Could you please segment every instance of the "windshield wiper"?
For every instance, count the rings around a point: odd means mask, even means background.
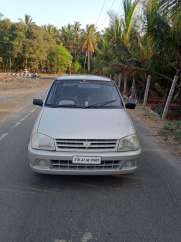
[[[117,101],[117,99],[112,99],[114,100],[110,100],[102,103],[97,103],[86,106],[83,108],[98,108],[103,107],[109,104],[113,103]]]
[[[47,105],[47,107],[56,108],[82,108],[84,107],[74,104],[66,104],[68,105],[65,104],[63,105]]]

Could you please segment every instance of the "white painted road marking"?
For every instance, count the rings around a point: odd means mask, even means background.
[[[80,241],[81,242],[87,242],[93,239],[92,233],[88,232],[85,232],[82,237]],[[74,242],[71,240],[67,240],[69,241],[62,239],[55,239],[54,242]]]
[[[38,108],[35,108],[30,111],[31,113],[35,112]]]
[[[36,108],[33,109],[26,115],[12,126],[12,128],[15,128],[19,126],[19,124],[20,126],[22,122],[26,119],[34,112],[38,109]],[[0,137],[0,141],[2,141],[7,135],[8,137],[8,133],[3,133]]]
[[[28,113],[28,114],[23,117],[23,118],[18,121],[21,122],[22,122],[26,120],[31,114],[32,113]]]
[[[16,123],[16,124],[12,126],[12,128],[16,128],[17,127],[24,121],[34,112],[38,109],[36,108],[33,109],[27,114],[17,122]]]
[[[8,134],[9,133],[5,133],[0,136],[0,141],[2,141]]]
[[[19,121],[12,127],[14,128],[20,125],[22,123]]]
[[[92,233],[88,232],[86,232],[85,234],[84,232],[83,238],[82,236],[81,242],[87,242],[93,238]]]
[[[57,239],[53,242],[73,242],[69,240],[70,241],[63,240],[65,239],[59,239],[61,240]]]

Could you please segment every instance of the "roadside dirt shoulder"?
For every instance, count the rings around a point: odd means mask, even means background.
[[[32,99],[33,97],[37,97],[46,91],[51,82],[51,80],[38,79],[37,80],[25,79],[13,79],[11,76],[11,79],[3,79],[5,78],[0,79],[0,123],[4,122],[11,114],[20,112],[24,107],[31,104],[32,103]]]
[[[170,151],[170,153],[171,153],[179,157],[181,157],[181,143],[176,141],[171,137],[166,137],[160,134],[160,131],[164,126],[167,121],[164,121],[162,120],[155,114],[148,109],[146,108],[145,110],[142,106],[138,106],[135,111],[129,111],[130,115],[144,127],[149,130],[150,135],[155,137],[160,145],[166,149]]]

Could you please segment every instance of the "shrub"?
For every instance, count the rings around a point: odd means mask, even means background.
[[[181,142],[181,121],[169,121],[169,123],[168,121],[160,131],[160,134],[168,138],[169,136],[173,138],[175,140],[179,142]]]

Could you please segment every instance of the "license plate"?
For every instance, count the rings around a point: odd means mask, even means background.
[[[72,162],[74,164],[101,164],[101,157],[94,157],[78,156],[74,156]]]

